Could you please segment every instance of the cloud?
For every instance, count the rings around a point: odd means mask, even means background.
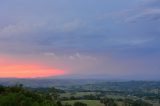
[[[31,23],[32,22],[29,23],[23,22],[19,22],[15,24],[10,24],[6,26],[0,28],[0,37],[7,37],[16,36],[20,36],[20,37],[25,35],[29,36],[27,33],[33,32],[40,29],[45,26],[45,23],[33,23],[35,22]]]
[[[20,21],[14,24],[12,24],[6,25],[0,28],[0,37],[21,36],[36,36],[32,34],[37,33],[34,32],[45,32],[49,31],[47,32],[58,33],[63,33],[76,32],[74,31],[81,29],[79,28],[84,28],[86,24],[84,23],[86,22],[76,19],[70,21],[66,21],[62,23],[54,23],[54,21],[49,20],[33,21],[35,20],[31,21]],[[31,34],[32,35],[29,35],[27,34]],[[37,36],[39,36],[38,34]]]
[[[76,59],[81,60],[85,60],[83,61],[88,60],[96,60],[96,57],[91,56],[87,55],[84,55],[77,52],[77,53],[74,54],[69,56],[69,59],[74,60],[78,60]]]
[[[103,20],[103,21],[107,19],[108,20],[110,20],[114,23],[112,24],[127,23],[136,23],[141,22],[139,23],[146,22],[155,22],[160,20],[160,10],[159,5],[160,7],[160,1],[158,0],[142,0],[140,1],[134,5],[130,7],[123,9],[117,10],[119,11],[114,11],[102,14],[98,16],[97,17],[98,20]]]
[[[130,9],[119,11],[121,12],[114,13],[114,15],[118,16],[121,20],[122,18],[122,22],[134,23],[139,22],[150,22],[159,21],[160,19],[160,10],[159,6],[157,7],[156,5],[160,4],[160,1],[158,0],[145,0],[141,3],[142,4],[132,8],[128,8]]]
[[[44,53],[44,55],[55,59],[67,59],[73,61],[71,60],[75,61],[73,60],[77,61],[82,60],[82,61],[89,60],[89,61],[96,60],[96,57],[88,55],[82,54],[81,54],[78,52],[70,54],[63,54],[59,55],[55,53],[51,52],[46,52],[48,53]]]
[[[145,9],[141,12],[132,16],[128,16],[125,20],[125,22],[132,22],[130,23],[143,22],[143,21],[147,22],[160,21],[160,9],[156,9],[148,8],[146,9]]]
[[[127,0],[118,1],[106,0],[99,1],[95,0],[85,0],[79,1],[71,0],[67,1],[63,0],[46,1],[42,0],[30,1],[32,0],[24,1],[5,1],[0,4],[0,15],[2,18],[0,28],[0,53],[7,54],[16,58],[21,58],[27,61],[29,60],[36,63],[39,62],[50,67],[59,67],[66,70],[71,74],[76,73],[83,75],[92,73],[95,74],[102,73],[105,75],[118,75],[138,73],[142,69],[142,73],[151,70],[155,66],[159,66],[158,61],[153,66],[154,61],[159,58],[160,48],[160,25],[159,27],[160,15],[159,0],[135,0],[131,1]],[[143,66],[141,66],[135,63],[140,61]],[[153,70],[158,72],[158,68]],[[145,61],[151,61],[150,64]]]
[[[55,31],[64,32],[73,32],[79,29],[80,28],[85,27],[85,22],[83,21],[77,20],[73,20],[68,22],[61,24],[63,25],[57,25],[55,29],[54,28]]]
[[[113,45],[125,45],[129,47],[133,47],[133,46],[135,47],[139,46],[143,46],[149,43],[155,42],[153,41],[156,39],[152,38],[146,38],[136,39],[138,38],[133,39],[129,39],[125,38],[127,39],[121,38],[117,39],[111,39],[111,43],[112,41]],[[126,46],[124,46],[124,47],[125,47]]]
[[[51,53],[44,53],[44,55],[49,56],[56,57],[56,54],[52,52],[53,53],[49,52]]]

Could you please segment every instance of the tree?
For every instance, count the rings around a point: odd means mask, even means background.
[[[115,99],[110,98],[106,98],[99,101],[104,104],[106,105],[104,106],[117,106],[117,105],[114,100]]]
[[[61,102],[59,101],[57,101],[57,105],[59,106],[63,106]]]
[[[57,106],[57,105],[58,104],[59,104],[58,106],[61,106],[60,103],[57,103],[56,103],[46,98],[44,97],[46,96],[42,96],[45,94],[39,94],[35,92],[30,91],[25,89],[21,86],[15,86],[13,87],[0,87],[0,93],[1,91],[0,98],[0,106]]]
[[[87,106],[87,104],[80,102],[75,102],[73,106]]]
[[[0,93],[1,95],[4,91],[5,93],[5,88],[2,86],[0,86]]]

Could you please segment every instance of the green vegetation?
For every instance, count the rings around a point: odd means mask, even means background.
[[[63,87],[60,85],[55,88],[56,87],[37,87],[39,88],[24,87],[20,84],[21,85],[11,86],[0,86],[0,106],[160,106],[160,86],[159,82],[142,82],[144,81],[136,82],[132,81],[130,82],[99,82],[92,84],[82,84],[78,85],[66,86],[63,85]]]
[[[61,93],[61,90],[56,89],[52,87],[53,88],[47,88],[47,90],[45,89],[38,89],[35,91],[29,90],[22,87],[22,85],[15,85],[17,86],[9,87],[0,86],[0,106],[72,106],[69,104],[62,105],[62,104],[59,97],[58,92],[60,91]],[[87,106],[87,104],[80,102],[76,102],[72,105],[75,106]]]
[[[32,92],[28,90],[24,89],[21,85],[19,86],[9,87],[5,87],[1,86],[0,89],[0,106],[57,106],[56,102],[50,99],[52,98],[49,96],[50,95],[38,93]]]
[[[65,101],[61,102],[64,104],[68,103],[66,104],[71,104],[72,105],[77,102],[79,102],[87,104],[89,106],[103,106],[105,105],[99,102],[101,101],[97,100],[70,100],[69,101]]]
[[[76,97],[80,97],[90,95],[96,95],[98,93],[96,92],[68,92],[64,93],[61,93],[60,96],[63,97],[72,97],[72,96]]]

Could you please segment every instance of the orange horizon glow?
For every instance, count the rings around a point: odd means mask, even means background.
[[[6,58],[2,57],[4,58],[1,58],[0,63],[0,78],[33,78],[44,77],[55,76],[64,75],[66,71],[58,69],[43,65],[32,63],[17,62],[16,59]]]

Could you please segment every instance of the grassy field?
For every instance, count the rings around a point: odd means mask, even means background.
[[[68,103],[72,105],[76,102],[80,102],[85,103],[89,106],[106,106],[103,104],[99,102],[101,101],[95,100],[70,100],[68,101],[64,101],[62,102],[63,104]],[[123,103],[121,102],[116,102],[118,106],[123,106]],[[156,103],[153,103],[153,106],[160,106],[160,104]]]
[[[70,96],[81,97],[87,95],[96,95],[96,92],[79,92],[75,93],[63,93],[59,95],[62,97],[72,97]]]
[[[101,101],[95,100],[70,100],[68,101],[64,101],[62,102],[63,104],[68,103],[73,105],[75,102],[80,102],[85,103],[89,106],[106,106],[103,104],[99,102]]]
[[[79,101],[87,104],[89,105],[87,106],[105,106],[102,104],[97,100],[68,100],[70,101],[65,101],[62,103],[66,103],[66,102],[70,104],[75,104],[73,103]],[[63,93],[59,96],[64,97],[71,97],[72,96],[77,97],[81,97],[87,95],[95,95],[99,92],[77,92],[75,93]],[[139,98],[131,96],[123,97],[125,96],[115,95],[106,95],[106,97],[116,99],[120,99],[118,98],[123,99],[128,98],[134,100],[140,99]],[[153,106],[160,106],[160,104],[156,103],[154,103],[151,101],[143,100],[145,101],[153,104]],[[117,102],[118,106],[122,106],[122,103],[121,102]]]

